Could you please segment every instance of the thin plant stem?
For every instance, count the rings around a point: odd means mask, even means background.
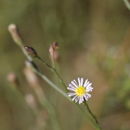
[[[54,89],[59,93],[70,101],[70,100],[65,92],[62,90],[50,80],[48,78],[35,68],[33,64],[29,64],[32,66],[33,71],[37,74],[44,80]],[[30,63],[30,62],[29,61],[29,63]]]
[[[57,118],[57,117],[52,104],[48,102],[47,98],[45,96],[43,97],[44,96],[41,97],[39,93],[39,96],[37,92],[37,97],[40,103],[40,104],[42,107],[47,109],[48,113],[51,117],[52,118],[50,118],[54,128],[52,129],[57,130],[61,130],[58,119]]]
[[[84,102],[84,104],[87,110],[92,121],[92,123],[94,123],[96,127],[97,130],[101,130],[100,124],[99,123],[96,117],[93,113],[89,107],[90,106],[86,103],[88,102]]]
[[[54,60],[51,56],[51,61],[53,68],[56,68],[56,65]]]
[[[127,8],[130,10],[130,4],[128,0],[123,0]]]
[[[47,63],[46,61],[41,58],[42,57],[37,56],[38,59],[45,65],[52,71],[56,74],[57,78],[59,79],[65,90],[66,91],[67,90],[67,86],[61,76],[56,69],[57,68],[55,68]]]

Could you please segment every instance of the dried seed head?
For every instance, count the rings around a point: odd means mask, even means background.
[[[30,107],[35,110],[36,108],[37,110],[36,106],[37,107],[36,101],[33,95],[32,94],[29,94],[25,95],[25,100]]]
[[[19,86],[19,82],[17,77],[15,73],[12,72],[7,75],[7,80],[12,84],[16,86]]]
[[[59,59],[59,53],[58,52],[59,46],[57,42],[53,42],[50,46],[49,51],[51,59],[53,62],[56,61],[60,60]]]
[[[52,45],[53,49],[55,49],[55,50],[59,48],[59,44],[57,42],[53,42]]]
[[[15,24],[10,24],[8,27],[8,31],[9,31],[12,37],[16,43],[20,43],[22,40],[22,39],[18,30],[18,29]]]
[[[35,49],[29,46],[24,46],[25,49],[29,55],[33,57],[37,57],[38,55]]]
[[[14,24],[10,24],[8,27],[9,32],[16,30],[16,25]]]
[[[35,86],[39,86],[39,80],[35,73],[33,72],[32,68],[32,64],[28,61],[26,61],[25,64],[26,68],[25,66],[24,73],[27,80],[30,85],[30,86],[35,87]]]

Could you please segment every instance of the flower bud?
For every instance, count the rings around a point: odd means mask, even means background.
[[[53,42],[50,46],[49,51],[52,62],[60,60],[59,59],[59,53],[58,52],[59,46],[57,42]]]
[[[15,24],[10,24],[8,27],[8,29],[11,35],[15,42],[20,44],[22,41],[22,39],[18,30],[18,29]]]
[[[7,75],[7,80],[12,84],[15,86],[19,86],[19,82],[17,76],[16,77],[15,73],[12,72]]]
[[[35,49],[29,46],[24,46],[24,47],[28,54],[29,55],[33,57],[37,57],[38,55]]]
[[[27,103],[33,110],[37,109],[37,106],[36,101],[33,95],[32,94],[29,94],[25,95],[25,100]]]
[[[26,66],[24,70],[24,73],[27,80],[30,85],[30,86],[35,87],[35,86],[39,86],[39,82],[38,78],[34,72],[33,73],[31,66],[32,68],[32,64],[30,62],[26,61],[25,64]]]

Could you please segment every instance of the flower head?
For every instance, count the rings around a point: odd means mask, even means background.
[[[72,97],[72,101],[78,102],[80,104],[84,102],[86,100],[87,101],[91,96],[92,95],[88,93],[91,92],[93,90],[92,83],[91,83],[87,80],[82,79],[84,78],[78,78],[76,82],[76,80],[71,81],[71,83],[70,83],[68,88],[67,88],[70,92],[69,91],[68,96]]]

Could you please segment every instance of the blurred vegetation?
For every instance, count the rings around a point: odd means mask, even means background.
[[[19,27],[24,40],[25,44],[33,46],[38,51],[39,55],[49,62],[50,62],[48,48],[53,41],[57,41],[60,46],[60,61],[57,66],[63,77],[67,83],[78,76],[82,76],[89,79],[93,82],[94,92],[89,104],[96,115],[99,119],[104,130],[130,130],[130,53],[129,49],[130,45],[130,12],[123,1],[124,0],[97,0],[93,1],[89,0],[30,0],[15,0],[11,1],[7,0],[1,0],[0,3],[0,130],[53,130],[51,123],[50,118],[44,109],[37,102],[37,111],[35,114],[25,100],[27,94],[33,93],[27,82],[23,73],[25,58],[18,47],[14,43],[9,34],[7,28],[10,23],[16,23]],[[66,101],[55,92],[44,82],[39,79],[39,83],[43,90],[47,98],[54,107],[60,122],[62,130],[93,130],[76,107]],[[20,85],[14,87],[14,85],[7,81],[7,76],[10,72],[13,72],[17,75]],[[37,61],[43,72],[57,83],[54,76],[42,65]]]

